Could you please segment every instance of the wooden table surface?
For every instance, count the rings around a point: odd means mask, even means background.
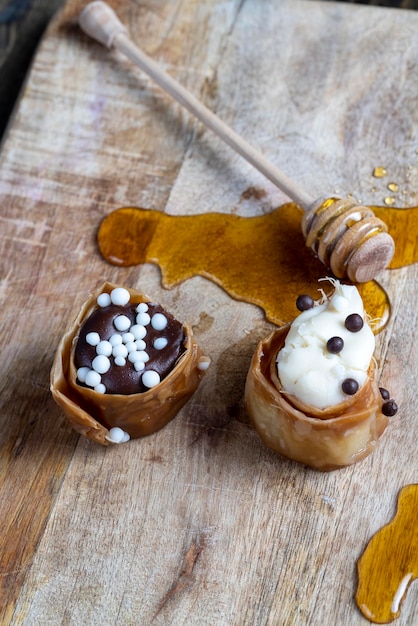
[[[272,329],[259,308],[230,298],[220,287],[198,276],[168,291],[162,287],[157,266],[118,268],[105,263],[97,249],[95,235],[101,219],[119,206],[140,206],[178,215],[215,211],[248,216],[270,211],[288,199],[195,121],[126,60],[87,39],[76,26],[82,1],[69,0],[43,39],[0,153],[1,442],[1,623],[33,625],[82,624],[238,625],[360,625],[368,623],[355,606],[356,562],[371,536],[394,516],[399,489],[417,481],[418,459],[416,454],[418,354],[416,345],[418,265],[383,272],[379,279],[393,302],[392,318],[377,338],[377,356],[382,369],[381,379],[401,405],[375,453],[354,467],[323,474],[284,460],[267,450],[245,421],[243,395],[246,372],[256,343]],[[349,4],[297,0],[113,1],[113,5],[143,49],[313,196],[352,193],[365,204],[383,204],[387,182],[372,178],[373,167],[385,165],[401,189],[397,197],[404,206],[415,206],[418,187],[418,107],[418,13]],[[149,437],[106,449],[74,433],[49,393],[49,373],[58,341],[90,291],[105,279],[143,290],[193,326],[196,337],[213,363],[194,397],[166,428]],[[409,626],[418,620],[418,594],[412,585],[396,624]],[[252,187],[263,191],[258,197],[244,192]]]

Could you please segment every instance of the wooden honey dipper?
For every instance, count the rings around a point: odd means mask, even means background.
[[[129,39],[126,28],[120,21],[115,13],[106,3],[99,0],[89,3],[80,14],[79,23],[82,31],[108,48],[115,47],[148,75],[163,89],[259,171],[305,211],[302,220],[302,230],[306,243],[337,278],[348,279],[353,282],[365,282],[372,279],[390,263],[394,253],[394,242],[387,230],[386,224],[375,216],[370,208],[358,205],[350,200],[336,197],[321,198],[316,201],[222,121],[179,83],[167,74],[149,57]]]

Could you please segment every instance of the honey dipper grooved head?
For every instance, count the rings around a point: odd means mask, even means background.
[[[347,265],[347,274],[349,279],[353,282],[362,283],[371,280],[381,271],[387,267],[393,257],[395,248],[393,238],[386,232],[379,232],[362,243],[353,253]]]
[[[306,240],[306,245],[311,248],[323,263],[330,268],[337,278],[346,279],[359,283],[371,280],[381,271],[387,267],[393,256],[395,248],[393,238],[388,234],[386,224],[375,216],[369,207],[361,206],[350,200],[338,198],[330,198],[325,200],[321,199],[314,203],[303,216],[302,223],[302,230]]]

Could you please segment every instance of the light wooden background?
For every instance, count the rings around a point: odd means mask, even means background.
[[[96,252],[95,235],[101,217],[124,205],[136,205],[180,215],[214,211],[253,215],[272,210],[287,198],[195,122],[126,60],[87,40],[77,29],[76,18],[84,2],[70,0],[43,40],[0,153],[1,451],[0,498],[1,540],[0,602],[2,624],[128,625],[366,625],[355,604],[356,562],[370,537],[393,516],[400,487],[417,481],[417,265],[381,274],[381,280],[393,300],[393,315],[388,328],[378,336],[377,356],[383,368],[381,380],[401,405],[377,452],[357,466],[325,475],[281,459],[263,447],[257,435],[246,425],[242,401],[246,373],[255,345],[271,328],[257,307],[233,301],[214,284],[197,277],[169,292],[161,287],[159,269],[151,265],[121,269],[107,265]],[[352,193],[365,203],[382,204],[387,183],[372,178],[373,167],[385,164],[400,187],[399,199],[406,207],[415,205],[418,186],[418,68],[418,17],[416,13],[347,4],[298,0],[164,0],[112,1],[134,38],[154,59],[312,194]],[[214,362],[194,397],[171,424],[154,436],[107,450],[75,435],[49,394],[49,372],[57,342],[90,290],[105,279],[140,288],[193,325],[196,337]],[[397,624],[408,626],[418,619],[417,586],[410,589]],[[266,191],[262,201],[241,198],[250,185]]]

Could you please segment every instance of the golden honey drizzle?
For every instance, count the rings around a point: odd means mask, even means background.
[[[356,601],[361,611],[367,619],[380,624],[391,622],[400,615],[400,606],[409,586],[418,575],[418,483],[403,487],[399,493],[397,513],[392,521],[377,532],[372,538],[358,562],[358,574],[359,578],[356,596]]]
[[[306,246],[301,230],[302,211],[294,203],[289,203],[259,217],[241,217],[233,214],[207,213],[190,216],[173,216],[157,211],[130,207],[116,210],[103,219],[98,232],[98,244],[103,257],[114,265],[129,266],[150,262],[160,266],[163,286],[170,288],[196,275],[206,277],[222,287],[234,299],[258,305],[263,309],[268,320],[278,325],[288,322],[294,318],[296,297],[303,292],[314,296],[318,289],[318,280],[328,272]],[[395,209],[384,207],[372,207],[376,216],[386,222],[395,241],[396,251],[390,267],[398,268],[418,261],[417,235],[418,231],[418,207],[411,209]],[[377,282],[371,281],[359,286],[366,310],[373,320],[380,320],[374,329],[377,333],[386,325],[390,314],[390,303],[387,294]]]

